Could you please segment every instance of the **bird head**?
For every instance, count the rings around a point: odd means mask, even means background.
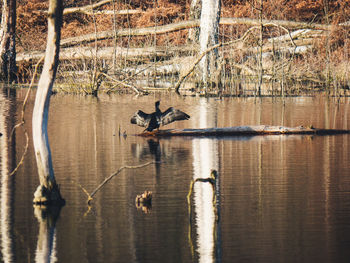
[[[160,104],[160,101],[156,101],[155,103],[155,107],[158,108]]]

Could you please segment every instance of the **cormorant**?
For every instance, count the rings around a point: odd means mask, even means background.
[[[156,101],[158,102],[155,102],[155,112],[148,114],[140,110],[139,110],[132,116],[131,121],[132,124],[136,124],[142,127],[148,127],[143,131],[148,131],[150,132],[155,129],[159,129],[160,125],[166,125],[172,122],[182,120],[186,120],[190,118],[190,116],[183,112],[172,107],[168,108],[165,112],[161,112],[160,108],[159,110],[160,101]]]

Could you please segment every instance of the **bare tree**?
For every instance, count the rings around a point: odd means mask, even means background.
[[[9,83],[16,79],[16,70],[17,72],[16,63],[15,36],[16,23],[16,0],[2,0],[2,16],[1,20],[0,41],[0,80],[7,80]]]
[[[221,5],[221,0],[202,0],[202,5],[200,23],[200,35],[199,39],[200,47],[200,53],[204,52],[210,47],[218,44],[218,38],[220,17]],[[202,59],[200,63],[200,71],[202,75],[202,80],[204,87],[205,92],[207,88],[211,83],[216,82],[216,76],[218,73],[218,50],[214,49],[213,51],[207,53]]]
[[[33,113],[32,123],[33,141],[39,176],[40,184],[34,195],[34,203],[39,204],[59,204],[64,203],[64,201],[60,194],[59,188],[55,180],[47,131],[48,117],[51,91],[53,86],[58,65],[59,59],[60,33],[62,22],[62,13],[63,11],[62,0],[49,0],[48,23],[48,34],[44,65],[42,73],[39,80]]]

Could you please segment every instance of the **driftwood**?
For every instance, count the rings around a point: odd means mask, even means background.
[[[302,126],[296,127],[274,126],[260,125],[255,126],[239,126],[219,128],[190,129],[173,129],[161,130],[149,132],[138,134],[138,136],[149,137],[160,137],[183,136],[202,136],[206,137],[213,136],[243,136],[266,135],[287,135],[298,134],[321,135],[350,134],[350,130],[334,129],[322,129],[310,127],[304,127]]]

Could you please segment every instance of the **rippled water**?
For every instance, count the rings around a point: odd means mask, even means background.
[[[33,194],[39,183],[31,141],[23,164],[14,177],[7,176],[20,159],[26,142],[22,127],[16,130],[15,137],[11,142],[7,140],[12,128],[20,118],[25,89],[10,92],[2,91],[0,95],[0,123],[1,171],[0,262],[259,262],[348,262],[350,255],[350,135],[324,136],[287,135],[211,138],[178,137],[169,139],[148,139],[136,136],[143,128],[129,124],[130,117],[136,110],[153,111],[155,101],[161,99],[161,110],[173,105],[191,115],[191,120],[171,124],[169,128],[197,128],[263,124],[293,126],[301,125],[322,128],[350,129],[350,98],[303,97],[285,98],[226,98],[219,100],[214,98],[180,97],[169,94],[157,94],[138,98],[128,95],[102,95],[98,98],[57,94],[52,97],[49,122],[49,134],[55,175],[67,204],[60,212],[56,224],[48,223],[32,205]],[[137,169],[124,169],[96,194],[90,208],[86,205],[87,197],[82,188],[90,193],[107,177],[123,166],[144,164],[151,161],[162,161]],[[211,168],[219,171],[216,191],[207,183],[196,183],[191,200],[190,213],[186,198],[192,179],[209,176]],[[135,196],[146,190],[153,191],[152,207],[144,210],[135,208]],[[35,93],[30,98],[26,113],[26,128],[31,137],[30,119]],[[213,194],[218,202],[216,209],[212,203]],[[128,135],[119,137],[119,129]]]

